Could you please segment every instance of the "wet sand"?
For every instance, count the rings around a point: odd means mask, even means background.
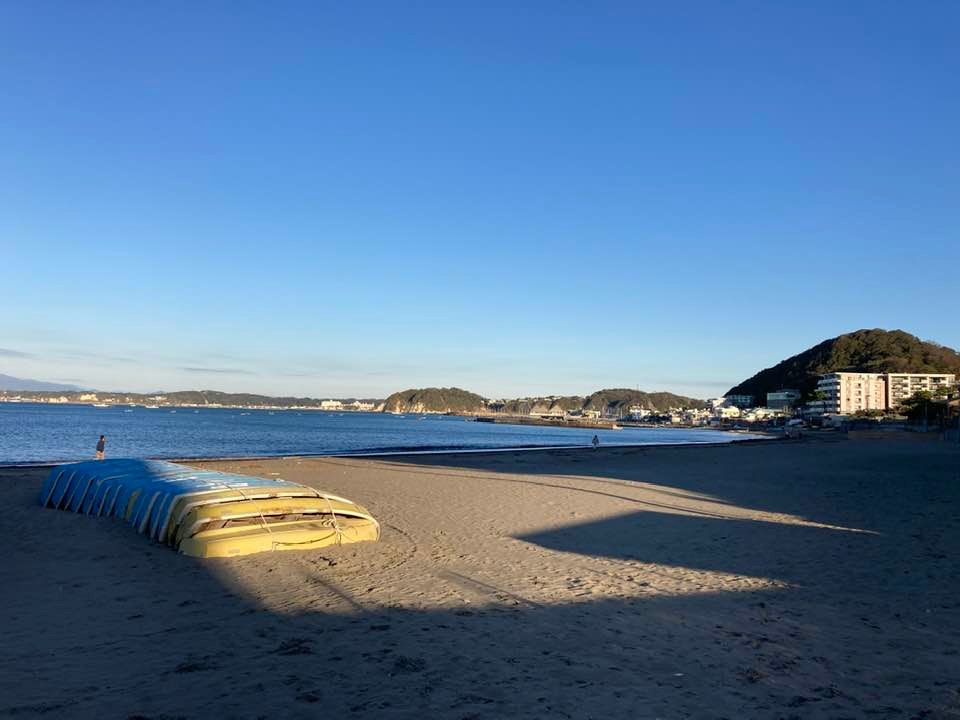
[[[382,543],[220,560],[195,561],[149,542],[118,521],[42,509],[34,502],[45,471],[20,470],[0,472],[9,503],[0,520],[8,544],[0,572],[4,618],[0,662],[0,717],[204,718],[209,717],[545,718],[960,717],[960,448],[937,442],[844,439],[828,435],[819,440],[710,447],[579,450],[365,459],[337,458],[207,462],[207,466],[304,482],[363,503],[383,522]]]

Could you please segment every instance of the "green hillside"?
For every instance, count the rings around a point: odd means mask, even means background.
[[[726,394],[753,394],[757,403],[764,403],[767,393],[784,388],[796,388],[807,396],[815,389],[818,377],[824,373],[844,371],[865,372],[952,372],[960,374],[960,355],[953,349],[922,340],[901,330],[864,329],[832,338],[760,372],[730,389]]]
[[[647,392],[629,389],[607,389],[598,391],[587,397],[577,396],[554,396],[516,399],[499,402],[489,401],[476,394],[456,388],[425,388],[421,389],[410,389],[395,393],[386,400],[383,410],[387,412],[452,412],[460,414],[472,414],[492,411],[510,415],[547,414],[562,411],[566,413],[588,410],[595,410],[605,414],[627,414],[630,407],[634,405],[657,411],[663,411],[673,408],[685,408],[704,407],[704,401],[665,392]]]
[[[667,392],[648,392],[631,389],[619,388],[621,389],[606,389],[595,392],[587,398],[583,406],[583,410],[593,410],[608,414],[627,413],[630,406],[640,406],[651,410],[664,411],[674,408],[701,408],[706,406],[704,401]]]
[[[554,411],[570,412],[581,409],[584,401],[583,396],[563,396],[561,397],[543,397],[514,399],[505,401],[496,408],[498,412],[513,415],[527,415],[533,412],[544,414]]]
[[[432,388],[409,389],[392,394],[386,400],[383,408],[384,412],[449,412],[461,414],[469,414],[485,412],[487,405],[486,401],[483,397],[459,388]]]

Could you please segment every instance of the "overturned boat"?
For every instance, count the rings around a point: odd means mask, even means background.
[[[115,516],[127,521],[138,531],[185,554],[198,557],[225,557],[280,550],[310,549],[345,543],[380,540],[380,525],[366,509],[349,500],[295,483],[213,471],[205,471],[169,462],[133,459],[117,459],[66,464],[53,468],[42,487],[39,500],[42,506],[92,515]]]

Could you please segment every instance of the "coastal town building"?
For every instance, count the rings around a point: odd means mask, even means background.
[[[754,396],[745,394],[733,394],[731,395],[726,395],[724,398],[727,404],[743,409],[751,407],[754,405]]]
[[[697,426],[698,425],[707,425],[713,415],[713,411],[706,409],[697,409],[684,409],[681,414],[682,420],[685,424]]]
[[[886,377],[887,389],[887,407],[891,409],[896,408],[916,392],[929,392],[935,395],[938,390],[945,394],[954,388],[956,381],[956,375],[952,374],[887,373]]]
[[[818,382],[817,389],[824,394],[823,409],[824,413],[848,414],[869,410],[886,410],[886,383],[884,374],[874,373],[860,373],[836,372],[823,375]]]
[[[320,403],[320,410],[342,410],[343,406],[342,402],[338,400],[322,400]]]
[[[782,410],[775,409],[768,407],[756,407],[745,411],[742,415],[743,419],[750,422],[758,422],[768,420],[773,418],[786,416],[788,413]]]
[[[741,417],[741,409],[735,406],[731,405],[729,406],[720,407],[715,410],[715,416],[719,419],[736,419]]]
[[[799,403],[801,398],[801,394],[799,390],[791,389],[782,389],[778,391],[767,393],[767,399],[766,406],[773,409],[782,410],[790,409]]]
[[[837,372],[824,375],[820,378],[817,389],[825,395],[823,402],[808,403],[808,407],[827,413],[848,414],[871,410],[894,410],[915,393],[923,391],[934,393],[941,389],[944,394],[956,384],[955,374],[936,373],[861,373]]]
[[[627,419],[634,421],[640,421],[652,413],[645,407],[638,405],[633,405],[629,407]]]

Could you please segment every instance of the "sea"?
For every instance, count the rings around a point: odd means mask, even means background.
[[[27,403],[0,403],[0,465],[61,462],[93,459],[99,434],[107,436],[106,457],[140,457],[162,459],[221,458],[264,456],[368,454],[384,453],[492,450],[496,449],[589,446],[595,433],[603,446],[709,443],[726,442],[758,436],[709,429],[645,428],[626,427],[620,430],[607,430],[483,423],[465,417],[437,415],[218,408],[158,408]]]

